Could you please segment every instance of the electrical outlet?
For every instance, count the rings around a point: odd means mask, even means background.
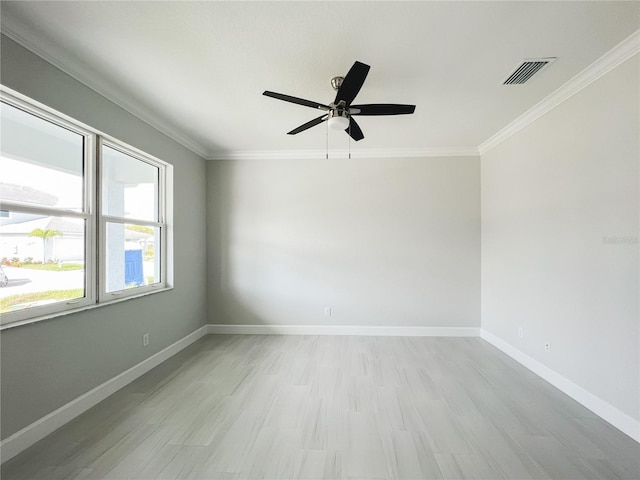
[[[142,339],[142,346],[145,347],[149,345],[149,333],[144,333]]]
[[[330,317],[332,314],[332,310],[330,306],[326,306],[324,309],[324,316]]]
[[[551,349],[551,344],[548,342],[546,342],[545,345],[545,349],[546,351],[550,351]]]
[[[518,336],[521,340],[522,339],[524,338],[524,331],[522,327],[518,328]]]

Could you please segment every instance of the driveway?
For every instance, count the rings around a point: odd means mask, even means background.
[[[0,288],[0,298],[4,298],[11,295],[51,290],[63,290],[80,288],[84,287],[84,270],[62,271],[53,271],[39,270],[16,267],[8,267],[4,266],[3,268],[9,280],[7,287]]]

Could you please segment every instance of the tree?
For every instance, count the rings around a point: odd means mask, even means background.
[[[29,233],[29,237],[37,237],[42,239],[43,243],[43,255],[42,264],[46,264],[46,243],[48,239],[58,236],[63,236],[63,233],[61,231],[53,229],[44,229],[36,228]]]

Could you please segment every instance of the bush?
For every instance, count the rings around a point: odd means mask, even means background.
[[[32,264],[34,259],[32,258],[34,257],[25,257],[23,260],[23,264]]]

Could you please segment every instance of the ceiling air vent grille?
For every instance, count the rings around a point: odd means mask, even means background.
[[[553,57],[547,57],[549,58],[530,59],[526,59],[504,80],[503,85],[518,85],[523,84],[532,78],[532,76],[549,66],[557,58]]]

